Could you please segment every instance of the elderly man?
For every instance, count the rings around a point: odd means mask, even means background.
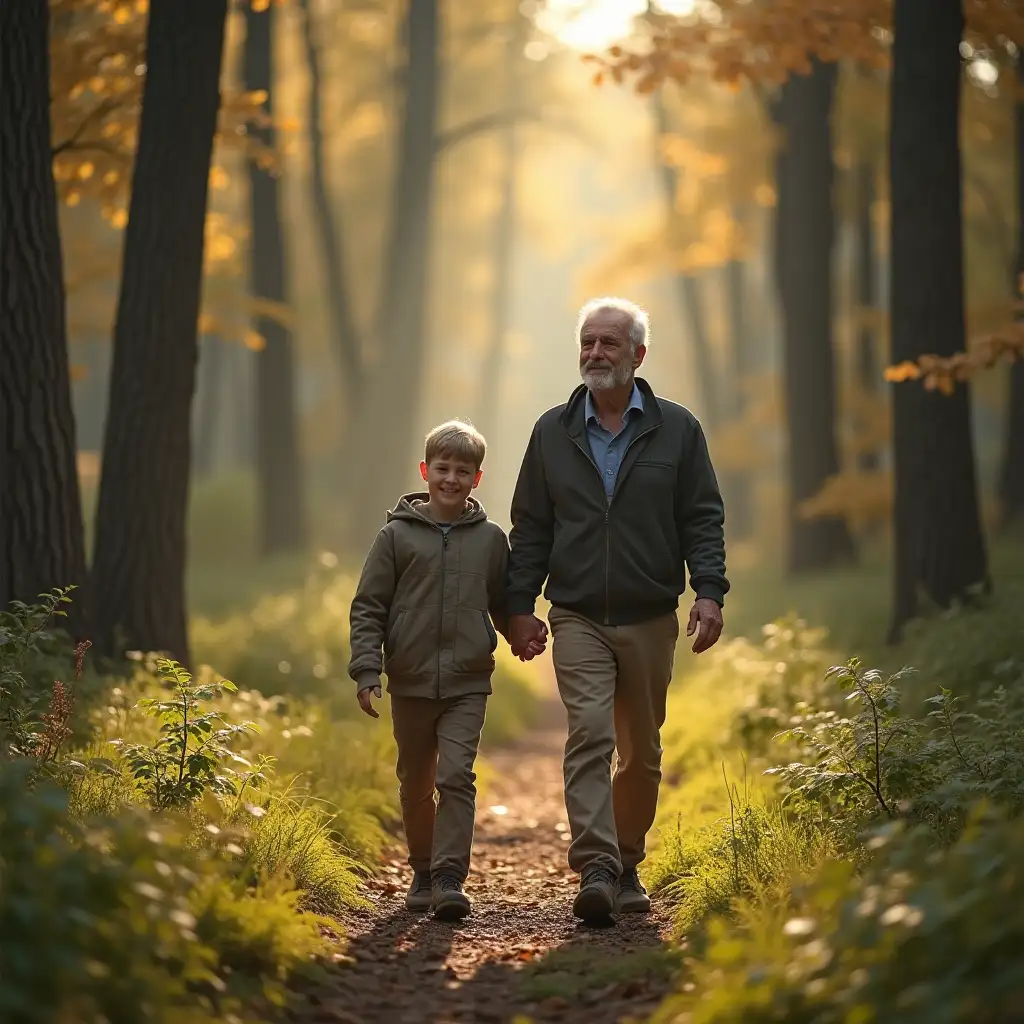
[[[722,606],[726,592],[723,504],[701,426],[689,410],[655,395],[648,382],[635,376],[648,350],[648,319],[642,309],[622,299],[597,299],[582,307],[576,329],[582,382],[565,404],[547,411],[535,424],[512,500],[508,597],[512,651],[527,656],[530,642],[543,640],[547,627],[533,612],[545,580],[557,683],[569,719],[564,758],[564,787],[572,840],[568,853],[570,867],[582,876],[572,912],[587,922],[605,922],[615,913],[648,912],[651,902],[636,873],[656,812],[662,757],[660,737],[678,633],[677,600],[686,587],[686,567],[695,597],[687,628],[695,653],[707,651],[722,634]],[[616,771],[611,775],[612,751],[617,750]]]

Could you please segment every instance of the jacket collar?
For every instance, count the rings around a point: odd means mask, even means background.
[[[564,427],[571,436],[579,439],[586,431],[586,409],[589,392],[585,384],[581,383],[571,394],[561,414],[561,420]],[[644,378],[636,377],[633,398],[642,404],[642,412],[637,418],[638,430],[643,431],[660,425],[663,419],[661,408],[651,386]]]

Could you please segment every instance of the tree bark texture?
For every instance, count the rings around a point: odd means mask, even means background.
[[[837,66],[816,61],[809,75],[792,75],[783,86],[773,112],[784,134],[776,163],[778,200],[775,225],[775,260],[783,333],[783,361],[788,453],[789,527],[788,568],[795,573],[829,568],[854,556],[854,545],[843,518],[802,518],[797,511],[798,505],[815,495],[839,467],[836,427],[835,374],[832,321],[833,307],[832,262],[834,235],[833,183],[834,177],[831,113],[837,78]]]
[[[147,36],[147,66],[116,322],[96,532],[94,575],[98,646],[103,654],[116,654],[128,649],[162,651],[187,664],[189,657],[185,598],[186,528],[189,489],[191,411],[198,353],[197,324],[200,305],[209,169],[220,101],[219,89],[227,0],[151,0]]]
[[[892,206],[891,235],[892,271],[892,362],[912,361],[929,352],[946,357],[963,349],[965,332],[960,158],[958,130],[961,80],[960,45],[964,23],[960,0],[895,0],[890,154]],[[986,550],[980,522],[968,386],[960,383],[952,396],[925,390],[920,381],[907,381],[893,385],[895,490],[894,529],[894,607],[890,640],[898,640],[904,625],[917,614],[922,593],[942,609],[970,594],[972,586],[988,581]]]
[[[38,594],[69,585],[80,587],[69,610],[68,628],[80,637],[87,629],[86,570],[81,502],[76,465],[76,442],[66,337],[65,299],[56,192],[52,170],[50,116],[49,4],[44,0],[22,0],[0,5],[0,142],[4,163],[0,180],[0,609],[14,599],[34,604]]]
[[[259,313],[254,325],[266,342],[255,358],[255,422],[257,485],[257,543],[263,556],[302,549],[307,541],[307,514],[298,420],[294,347],[290,332],[279,320]],[[280,214],[278,177],[249,159],[251,236],[250,265],[251,294],[254,298],[276,303],[286,303],[288,292],[283,231]],[[266,92],[266,114],[273,117],[274,93],[272,67],[276,7],[272,3],[262,12],[246,6],[246,37],[244,53],[244,77],[247,89]],[[265,147],[276,148],[276,133],[270,125],[253,132]]]

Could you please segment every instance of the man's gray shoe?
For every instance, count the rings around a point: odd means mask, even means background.
[[[639,879],[636,868],[624,870],[618,880],[616,896],[616,911],[623,914],[630,913],[644,914],[651,911],[651,900]]]
[[[573,914],[587,923],[592,924],[609,922],[615,907],[616,877],[612,871],[600,867],[586,870],[582,876],[579,891],[573,903]]]
[[[435,917],[440,920],[447,921],[459,921],[471,913],[471,902],[462,890],[462,884],[460,880],[450,875],[441,875],[434,884],[433,888],[431,908]]]
[[[415,871],[405,899],[406,909],[411,912],[425,912],[431,910],[432,892],[430,871]]]

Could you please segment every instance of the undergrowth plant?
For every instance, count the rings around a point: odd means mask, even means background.
[[[174,660],[158,659],[157,667],[162,679],[173,690],[168,698],[142,698],[137,706],[160,723],[159,738],[152,744],[115,742],[132,777],[156,810],[192,804],[209,791],[220,797],[240,798],[248,788],[257,788],[265,781],[270,758],[262,757],[253,763],[232,748],[234,743],[257,728],[253,722],[231,723],[221,711],[207,707],[224,692],[234,692],[237,688],[229,680],[213,680],[196,685],[191,674]]]

